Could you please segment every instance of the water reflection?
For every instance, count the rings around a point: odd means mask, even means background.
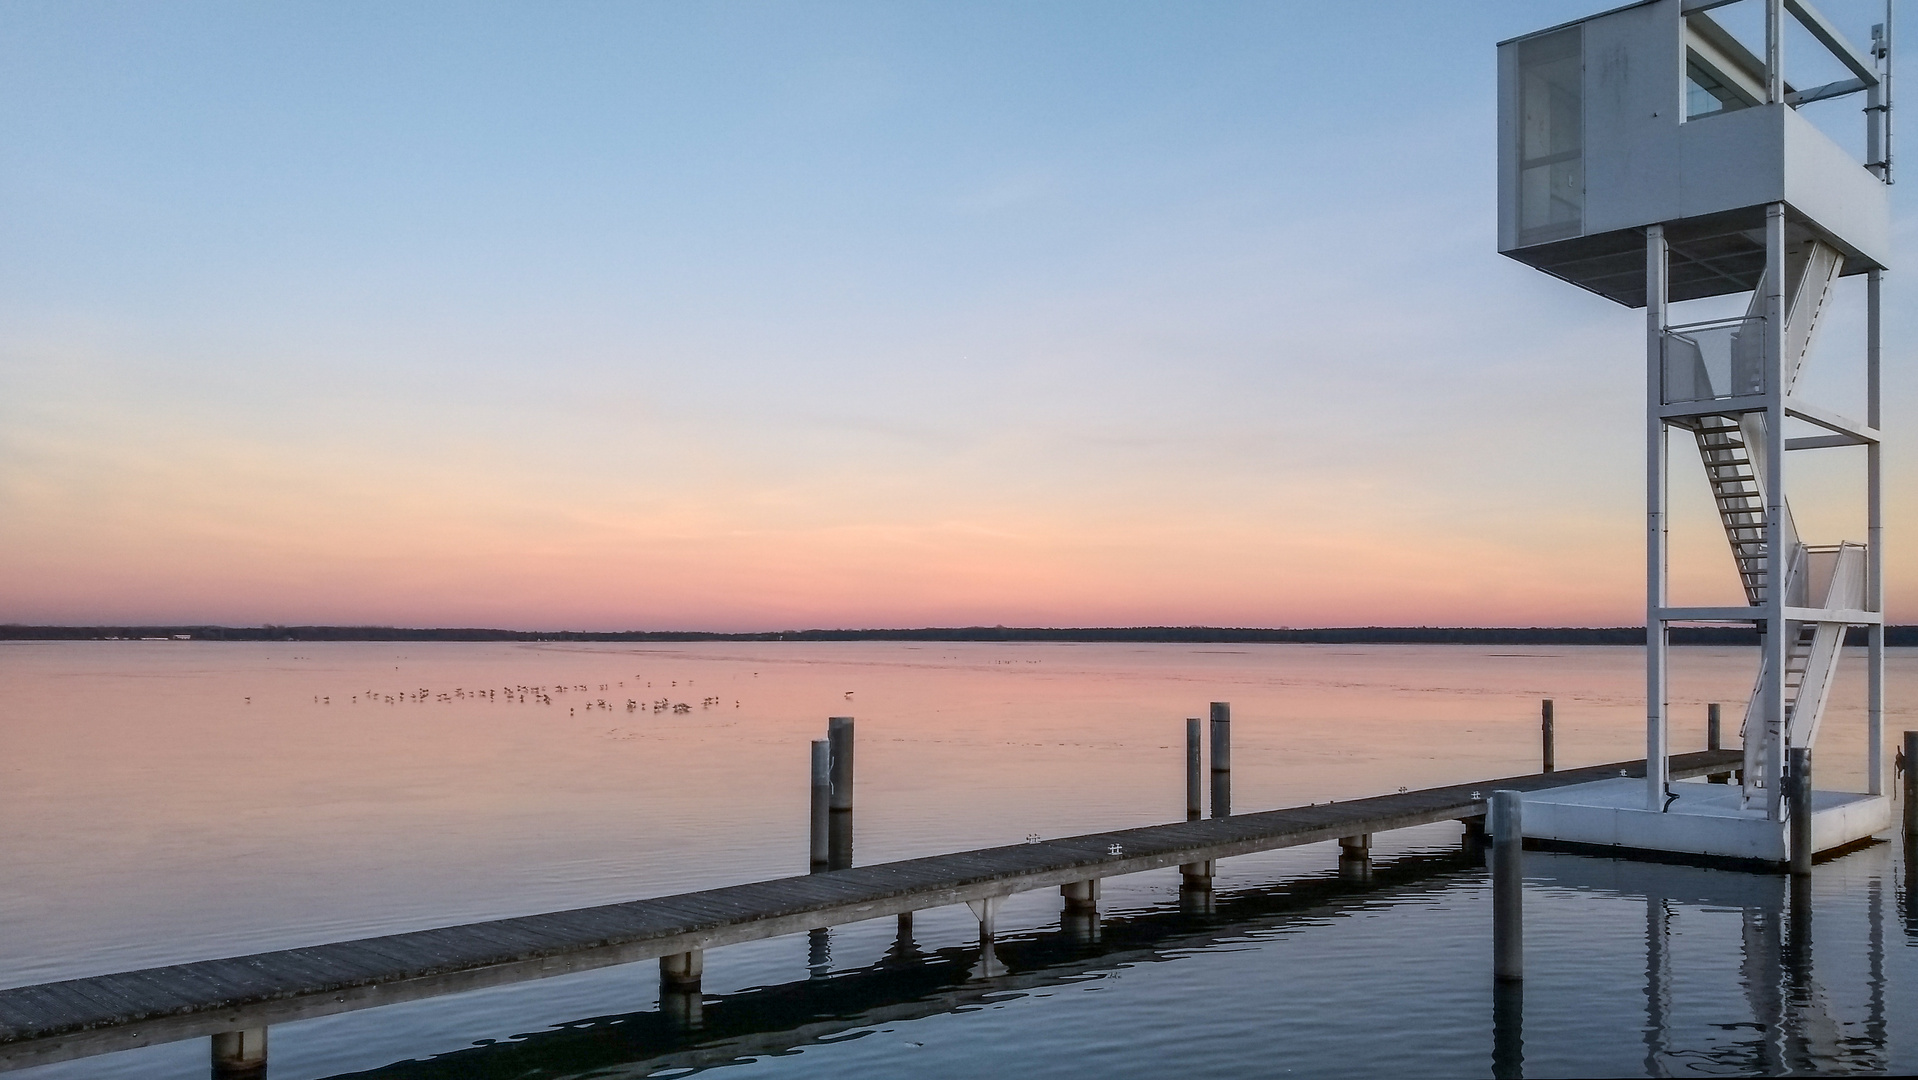
[[[1374,869],[1375,888],[1358,888],[1330,876],[1289,882],[1277,888],[1231,893],[1205,890],[1209,912],[1199,915],[1173,904],[1121,916],[1064,911],[1057,930],[998,937],[988,944],[1001,975],[978,978],[982,950],[976,944],[924,950],[912,940],[910,918],[902,918],[898,938],[882,960],[868,967],[725,995],[706,995],[697,1031],[659,1010],[589,1017],[553,1029],[341,1077],[386,1080],[511,1077],[640,1076],[663,1070],[710,1068],[760,1056],[783,1054],[864,1028],[949,1013],[1048,987],[1112,978],[1121,967],[1172,961],[1195,949],[1243,946],[1247,932],[1367,907],[1380,887],[1399,899],[1422,893],[1435,896],[1470,880],[1470,866],[1461,854],[1406,855]],[[826,932],[815,931],[811,958],[819,959]]]
[[[1523,1047],[1524,983],[1519,980],[1493,980],[1493,1048],[1491,1074],[1497,1080],[1517,1080],[1523,1076]]]
[[[812,935],[814,978],[707,997],[691,1019],[670,1008],[584,1018],[561,1027],[354,1075],[369,1080],[436,1080],[443,1077],[638,1076],[663,1070],[704,1069],[864,1035],[868,1029],[967,1010],[1056,987],[1116,978],[1128,968],[1177,960],[1195,950],[1243,949],[1247,939],[1324,923],[1328,918],[1405,905],[1479,903],[1484,873],[1476,850],[1376,859],[1369,886],[1332,873],[1251,890],[1205,892],[1203,906],[1184,889],[1179,902],[1119,915],[1063,911],[1057,929],[997,938],[988,944],[999,974],[980,978],[981,950],[972,944],[922,949],[906,917],[885,957],[868,967],[831,972],[826,933]],[[1643,1074],[1651,1076],[1698,1073],[1769,1074],[1887,1071],[1892,1064],[1887,1048],[1882,880],[1872,878],[1862,898],[1865,919],[1831,925],[1865,930],[1864,1017],[1850,1026],[1815,972],[1811,889],[1777,876],[1533,853],[1528,856],[1528,888],[1635,901],[1642,906]],[[1525,984],[1494,985],[1488,977],[1492,1076],[1522,1078],[1530,1055],[1536,1073],[1550,1072],[1549,1054],[1577,1058],[1594,1032],[1571,1034],[1549,1019],[1527,1054]],[[1712,1023],[1699,1023],[1698,979],[1718,978],[1700,948],[1722,949],[1736,947],[1738,988],[1711,997]],[[1731,937],[1697,931],[1711,920],[1736,931]],[[1830,949],[1856,956],[1860,942],[1833,942]]]
[[[1546,885],[1642,898],[1645,905],[1644,1074],[1652,1077],[1699,1071],[1756,1075],[1884,1071],[1888,1068],[1881,882],[1874,876],[1864,899],[1867,1006],[1862,1035],[1848,1035],[1831,995],[1815,974],[1813,938],[1813,878],[1618,861],[1528,853],[1528,886]],[[1706,913],[1736,911],[1739,921],[1739,978],[1749,1019],[1716,1024],[1729,1038],[1716,1039],[1709,1049],[1682,1048],[1674,1035],[1674,967],[1686,961],[1674,956],[1673,923],[1684,910]],[[1494,1071],[1509,1076],[1509,1050],[1502,1037],[1494,1055]]]

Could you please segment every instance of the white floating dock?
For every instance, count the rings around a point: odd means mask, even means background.
[[[1788,823],[1768,820],[1761,804],[1741,809],[1739,786],[1695,781],[1672,782],[1669,809],[1661,814],[1645,808],[1645,780],[1620,777],[1525,794],[1522,827],[1527,839],[1609,848],[1778,863],[1789,861]],[[1812,844],[1815,853],[1843,847],[1892,827],[1892,809],[1889,797],[1850,792],[1816,791],[1813,796]]]

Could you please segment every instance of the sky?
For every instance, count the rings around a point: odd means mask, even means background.
[[[1496,254],[1495,41],[1603,9],[1603,0],[1460,3],[823,2],[625,3],[119,2],[3,0],[0,50],[0,622],[302,624],[721,630],[949,625],[1637,625],[1644,619],[1643,316]],[[1886,275],[1887,576],[1892,620],[1918,620],[1918,445],[1906,433],[1918,399],[1918,283]],[[1675,442],[1674,600],[1740,602],[1693,452]],[[1807,540],[1862,539],[1861,451],[1793,455]],[[1846,280],[1807,376],[1806,393],[1855,412],[1862,339],[1862,279]],[[1894,252],[1913,247],[1913,181],[1892,187]],[[1860,42],[1881,5],[1828,0],[1822,7]],[[1807,108],[1835,131],[1857,128],[1856,98]]]

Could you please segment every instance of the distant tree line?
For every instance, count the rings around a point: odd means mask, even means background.
[[[283,626],[235,627],[200,625],[138,626],[37,626],[0,623],[0,640],[78,640],[163,638],[228,641],[545,642],[856,641],[1152,643],[1231,644],[1278,643],[1343,644],[1600,645],[1627,646],[1643,644],[1643,627],[1418,627],[1252,628],[1180,626],[1064,628],[1028,627],[958,627],[903,629],[818,629],[739,633],[688,631],[527,631],[483,628],[414,628],[367,626]],[[1673,627],[1670,638],[1675,645],[1756,645],[1756,631],[1748,627]],[[1887,645],[1918,647],[1918,625],[1886,627]],[[1853,628],[1847,643],[1862,646],[1866,641],[1863,628]]]

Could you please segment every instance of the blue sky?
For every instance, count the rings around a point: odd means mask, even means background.
[[[1642,318],[1494,253],[1494,41],[1595,10],[1594,4],[1486,4],[8,3],[0,56],[0,527],[0,619],[327,622],[607,627],[1196,622],[1250,624],[1635,622],[1641,598]],[[1910,289],[1890,277],[1890,416],[1912,404]],[[1730,583],[1724,552],[1701,546],[1679,575],[1704,592]],[[1860,39],[1874,5],[1825,4]],[[1918,562],[1894,559],[1893,596],[1912,599]],[[1909,185],[1893,188],[1897,237],[1910,238]],[[1894,525],[1918,525],[1918,507],[1894,494]],[[1911,451],[1891,442],[1894,493]]]

